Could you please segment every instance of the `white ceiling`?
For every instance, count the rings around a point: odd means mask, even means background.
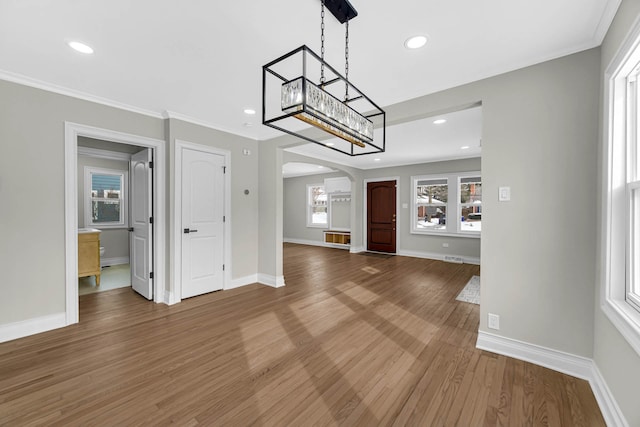
[[[260,140],[281,134],[260,124],[262,65],[303,44],[319,52],[319,0],[225,1],[125,0],[99,1],[57,0],[1,0],[0,5],[0,78],[103,102],[156,116],[169,115]],[[461,0],[454,2],[427,0],[350,0],[360,15],[350,23],[350,80],[381,107],[600,45],[621,0]],[[344,66],[344,28],[328,13],[326,29],[326,60],[339,70]],[[416,34],[427,34],[430,40],[424,48],[410,52],[403,45],[405,39]],[[70,40],[81,40],[95,49],[94,55],[84,55],[71,50],[65,43]],[[242,111],[250,106],[259,112],[254,116],[246,116]]]

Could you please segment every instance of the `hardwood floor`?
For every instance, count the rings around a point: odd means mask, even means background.
[[[479,267],[412,258],[351,254],[343,250],[284,244],[286,287],[275,289],[258,284],[192,298],[171,307],[149,303],[126,288],[81,297],[79,324],[0,345],[0,425],[20,426],[25,425],[151,425],[302,426],[312,425],[519,426],[605,426],[588,383],[538,366],[475,349],[480,309],[477,305],[455,301],[456,296]]]

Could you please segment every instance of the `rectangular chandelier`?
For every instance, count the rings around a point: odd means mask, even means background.
[[[332,67],[304,45],[263,66],[263,124],[303,139],[352,156],[385,152],[385,112]],[[324,74],[324,85],[320,73],[321,67]],[[345,101],[345,88],[349,96]]]

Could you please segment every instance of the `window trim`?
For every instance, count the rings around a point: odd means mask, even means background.
[[[448,200],[446,206],[447,216],[452,216],[451,212],[454,212],[453,216],[457,219],[459,211],[461,212],[460,189],[461,179],[464,178],[477,176],[481,178],[481,171],[469,171],[467,172],[445,173],[439,174],[419,175],[411,176],[411,184],[410,193],[411,197],[410,226],[410,233],[420,235],[477,238],[481,238],[481,231],[465,231],[461,230],[460,221],[455,220],[455,226],[448,220],[446,229],[441,231],[433,230],[424,230],[416,228],[417,212],[417,203],[415,193],[417,182],[423,180],[439,180],[446,179],[448,188]]]
[[[327,200],[330,196],[326,193],[326,189],[324,183],[316,183],[314,184],[306,184],[306,210],[307,214],[306,217],[307,227],[310,228],[325,228],[325,229],[329,227],[329,220],[330,214],[329,209],[330,209],[328,201],[326,206],[327,212],[327,221],[324,223],[312,223],[312,213],[311,192],[312,187],[321,187],[325,188],[325,194],[327,194]]]
[[[604,108],[602,144],[601,194],[600,237],[600,307],[603,312],[634,350],[640,356],[640,311],[626,300],[628,263],[627,256],[628,251],[626,235],[629,226],[627,189],[628,151],[628,134],[627,121],[629,104],[628,100],[627,79],[640,59],[640,21],[636,21],[633,27],[608,66],[604,74]]]
[[[93,227],[101,229],[119,229],[128,227],[128,171],[115,169],[111,169],[91,166],[85,166],[84,169],[84,212],[85,228]],[[94,222],[91,214],[92,196],[91,198],[92,174],[112,175],[116,175],[120,176],[122,188],[120,200],[121,206],[121,220],[115,223]]]

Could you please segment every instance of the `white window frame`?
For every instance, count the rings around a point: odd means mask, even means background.
[[[410,233],[413,234],[478,238],[481,236],[481,231],[462,231],[459,219],[463,203],[460,202],[460,193],[461,179],[469,177],[481,177],[480,171],[465,172],[412,176],[411,179],[411,200]],[[447,216],[446,229],[438,230],[427,230],[417,228],[417,210],[418,206],[416,198],[416,189],[418,181],[429,180],[441,180],[446,178],[448,187],[448,199],[446,207]],[[455,219],[453,222],[451,218]]]
[[[328,223],[330,215],[329,210],[330,209],[328,199],[326,204],[327,216],[327,221],[324,223],[312,223],[313,209],[311,192],[312,188],[319,187],[325,188],[324,183],[317,183],[315,184],[307,184],[306,189],[306,201],[307,223],[307,227],[312,228],[328,228]],[[327,200],[329,196],[327,193]],[[326,195],[326,188],[325,193]]]
[[[88,166],[84,166],[84,193],[85,207],[84,211],[85,215],[85,227],[95,227],[101,229],[128,228],[128,171]],[[119,199],[121,208],[120,213],[120,221],[116,222],[94,222],[92,215],[92,177],[94,174],[101,175],[114,175],[120,177],[122,191]]]
[[[640,62],[640,22],[637,21],[604,73],[605,101],[605,113],[603,131],[602,193],[600,223],[600,256],[601,264],[599,280],[601,284],[600,307],[605,314],[631,346],[640,356],[640,306],[629,295],[634,264],[638,268],[637,261],[633,261],[631,231],[631,190],[638,185],[636,170],[637,164],[631,159],[636,153],[639,116],[636,108],[638,92],[630,89],[634,85],[629,78],[635,73]]]

